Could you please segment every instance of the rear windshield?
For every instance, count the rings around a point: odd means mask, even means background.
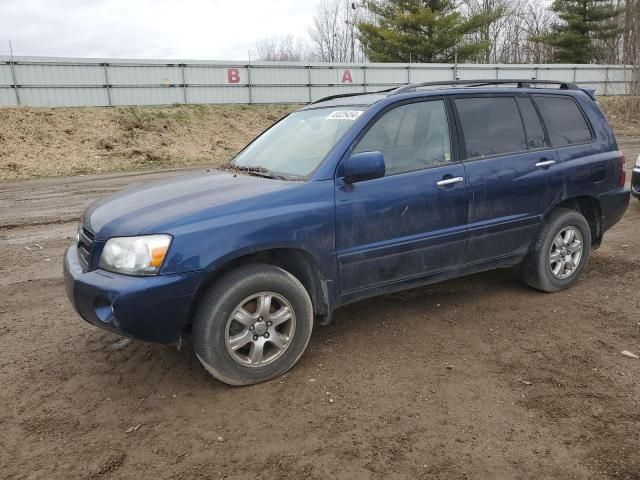
[[[299,111],[292,113],[266,131],[237,156],[232,163],[239,167],[244,167],[264,169],[278,175],[303,177],[309,175],[320,163],[332,148],[362,113],[366,107],[333,107]]]

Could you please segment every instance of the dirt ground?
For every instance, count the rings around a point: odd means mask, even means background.
[[[621,356],[622,349],[640,353],[640,202],[634,199],[622,221],[606,237],[602,248],[594,252],[577,286],[565,292],[545,295],[525,287],[510,269],[486,273],[353,304],[338,310],[333,325],[317,329],[301,362],[284,377],[254,387],[230,388],[208,376],[188,346],[184,349],[134,342],[122,349],[114,348],[119,337],[88,325],[76,315],[65,297],[61,269],[63,249],[70,243],[82,208],[95,198],[128,185],[174,174],[174,172],[88,176],[0,184],[0,477],[8,479],[166,479],[488,479],[640,479],[640,361]],[[622,137],[621,146],[627,155],[628,172],[640,150],[640,137]]]

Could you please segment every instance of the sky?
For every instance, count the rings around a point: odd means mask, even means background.
[[[319,0],[71,0],[0,0],[0,55],[8,55],[11,40],[14,55],[90,57],[246,60],[250,55],[255,58],[255,42],[262,38],[291,34],[305,39]]]

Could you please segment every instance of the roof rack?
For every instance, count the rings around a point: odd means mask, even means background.
[[[310,103],[311,105],[339,98],[343,98],[347,97],[367,95],[373,95],[383,93],[390,93],[398,89],[396,87],[392,87],[387,89],[376,91],[360,92],[356,92],[341,94],[336,94],[321,98]]]
[[[402,86],[395,89],[388,94],[395,95],[416,90],[423,87],[457,85],[472,87],[480,87],[496,85],[512,84],[516,84],[518,88],[531,88],[532,85],[540,84],[551,85],[559,85],[559,89],[572,90],[577,90],[581,89],[575,83],[550,80],[520,79],[480,79],[476,80],[462,80],[442,81],[415,83]]]
[[[515,84],[518,88],[530,88],[534,85],[558,85],[558,89],[569,90],[582,90],[576,83],[550,80],[520,79],[478,79],[476,80],[455,80],[414,83],[378,91],[349,93],[332,95],[322,98],[310,103],[311,105],[339,98],[375,94],[385,94],[388,96],[415,91],[420,88],[424,87],[441,86],[453,86],[482,87],[498,85],[511,85]],[[587,91],[587,92],[593,99],[593,95]]]

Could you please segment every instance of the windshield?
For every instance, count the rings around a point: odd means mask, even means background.
[[[266,131],[237,156],[231,163],[236,166],[243,168],[255,168],[285,176],[307,176],[316,168],[332,148],[363,111],[365,107],[334,107],[300,111],[291,114]]]

